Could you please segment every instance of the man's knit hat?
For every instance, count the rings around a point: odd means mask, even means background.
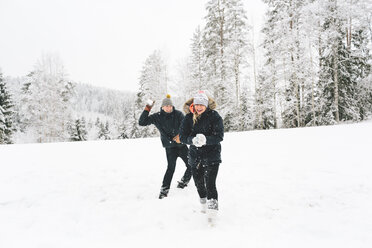
[[[163,99],[161,107],[169,105],[173,106],[172,100],[170,98],[172,97],[168,94],[167,93],[166,98]]]
[[[209,101],[208,97],[204,91],[199,91],[194,97],[193,103],[194,105],[198,104],[203,105],[206,107],[208,107],[208,103]]]

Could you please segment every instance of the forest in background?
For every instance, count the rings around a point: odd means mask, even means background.
[[[262,43],[254,44],[253,27],[249,26],[245,7],[241,0],[210,0],[206,5],[205,25],[196,27],[190,43],[190,56],[180,60],[176,68],[166,64],[161,50],[156,50],[145,59],[141,70],[137,92],[124,92],[96,87],[75,82],[69,78],[61,60],[57,55],[43,54],[28,75],[13,78],[6,76],[6,72],[0,72],[0,143],[58,142],[103,139],[138,138],[159,135],[154,127],[138,127],[138,119],[148,99],[156,100],[155,110],[160,108],[160,103],[167,93],[171,93],[174,105],[178,108],[199,89],[206,90],[217,102],[217,109],[223,118],[226,131],[242,131],[258,129],[289,128],[337,124],[346,121],[357,122],[368,118],[372,112],[372,75],[371,71],[372,21],[372,4],[366,0],[263,0],[268,6],[262,31]]]

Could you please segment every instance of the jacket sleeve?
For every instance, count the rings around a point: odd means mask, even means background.
[[[178,117],[177,115],[179,125],[177,130],[177,134],[180,134],[181,130],[181,125],[185,117],[183,113],[181,112],[179,112]]]
[[[195,137],[191,136],[190,137],[192,130],[192,120],[189,115],[186,115],[183,120],[180,127],[180,139],[181,143],[185,144],[192,145],[192,139]]]
[[[215,111],[217,117],[213,118],[212,125],[212,135],[210,136],[206,136],[206,145],[212,145],[219,144],[222,140],[223,142],[224,134],[224,130],[223,121],[220,115],[216,112]]]
[[[149,112],[145,110],[144,110],[141,115],[139,119],[139,125],[142,126],[147,126],[153,124],[155,124],[155,120],[153,116],[154,115],[149,115]]]

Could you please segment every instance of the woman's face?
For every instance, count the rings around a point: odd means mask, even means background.
[[[195,110],[200,116],[204,111],[205,113],[206,107],[206,106],[200,104],[196,104],[195,106],[194,104]]]

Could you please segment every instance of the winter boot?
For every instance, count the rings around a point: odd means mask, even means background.
[[[207,207],[207,198],[200,198],[201,207],[201,211],[202,213],[206,213]]]
[[[159,198],[160,199],[164,199],[162,198],[167,197],[169,190],[169,189],[170,188],[162,187],[160,191]]]
[[[182,189],[186,187],[187,187],[187,183],[186,183],[181,180],[182,181],[178,181],[178,183],[177,188],[181,188]]]
[[[207,205],[208,209],[207,210],[207,214],[209,226],[214,227],[216,225],[218,209],[218,201],[215,199],[211,199],[207,201]]]
[[[208,199],[207,206],[208,204],[208,209],[213,210],[218,210],[218,201],[215,199],[210,199],[209,201]]]
[[[218,210],[218,201],[215,199],[211,199],[209,200],[208,201],[208,209],[214,210]]]
[[[182,177],[180,181],[178,181],[178,183],[177,188],[181,188],[182,189],[186,187],[187,187],[187,185],[189,181],[185,181],[183,177]]]

